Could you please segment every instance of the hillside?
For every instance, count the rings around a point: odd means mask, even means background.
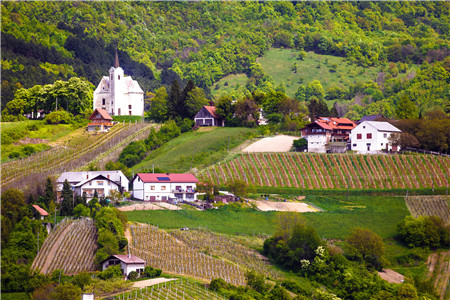
[[[286,153],[253,153],[239,155],[234,158],[212,166],[201,173],[200,177],[204,180],[211,181],[220,186],[224,186],[231,181],[239,179],[255,186],[280,187],[292,187],[304,190],[328,189],[410,189],[448,187],[448,177],[447,173],[450,163],[449,157],[421,155],[358,155],[336,154]]]
[[[49,235],[42,246],[38,254],[35,258],[31,267],[32,270],[38,270],[43,274],[50,274],[57,269],[61,269],[67,275],[75,275],[81,272],[95,270],[94,257],[97,247],[97,230],[92,219],[81,219],[73,221],[64,219]]]
[[[76,130],[52,142],[51,148],[45,151],[35,153],[23,159],[10,161],[2,164],[1,185],[2,191],[11,188],[16,188],[26,191],[34,190],[36,186],[42,184],[48,176],[57,176],[63,172],[68,171],[73,171],[77,169],[86,168],[91,164],[94,165],[107,156],[136,139],[142,139],[148,135],[148,130],[154,125],[146,123],[119,123],[112,128],[108,133],[102,134],[91,134],[87,132],[85,127]],[[111,158],[115,160],[117,153]]]

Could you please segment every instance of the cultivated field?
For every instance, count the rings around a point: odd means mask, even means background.
[[[292,187],[302,189],[389,189],[398,188],[405,189],[447,187],[450,164],[450,158],[438,156],[420,155],[359,155],[337,154],[289,153],[247,153],[235,157],[227,161],[213,165],[198,175],[203,180],[211,181],[220,186],[226,186],[231,180],[241,179],[253,186],[280,187]]]
[[[93,135],[86,132],[84,128],[77,130],[73,135],[65,136],[65,143],[56,146],[46,151],[35,154],[24,159],[9,162],[2,164],[1,183],[2,190],[12,188],[16,188],[24,190],[34,188],[39,184],[43,183],[48,176],[54,176],[67,171],[73,171],[96,161],[122,145],[130,143],[134,139],[147,133],[152,125],[147,123],[127,124],[125,123],[114,126],[111,131],[105,134]]]
[[[450,201],[450,196],[439,195],[437,196],[410,196],[405,199],[406,204],[412,216],[416,217],[421,216],[432,216],[432,215],[440,217],[445,223],[450,223],[450,209],[448,204]]]
[[[58,224],[55,230],[48,236],[38,254],[34,260],[31,269],[38,270],[43,274],[50,274],[57,269],[61,269],[65,275],[74,275],[80,272],[87,271],[95,271],[94,256],[97,246],[97,232],[93,219],[80,219],[75,221],[64,219],[64,221]]]

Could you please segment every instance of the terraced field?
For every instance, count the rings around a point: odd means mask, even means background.
[[[50,274],[57,269],[61,269],[67,275],[74,275],[80,272],[87,271],[95,271],[94,256],[97,246],[97,231],[93,220],[88,218],[76,220],[66,220],[58,224],[55,230],[48,236],[33,263],[31,269],[38,270],[43,274]]]
[[[447,187],[449,183],[449,177],[450,159],[446,157],[423,155],[359,155],[337,154],[289,153],[248,153],[238,155],[228,161],[216,164],[208,168],[199,174],[200,179],[210,181],[220,186],[225,186],[228,182],[238,179],[243,180],[251,185],[257,186],[280,187],[292,187],[304,189],[391,189],[395,188],[408,189]]]
[[[93,135],[88,133],[83,129],[63,144],[20,160],[17,160],[2,164],[1,183],[2,191],[11,188],[16,188],[24,190],[34,188],[49,176],[61,174],[66,171],[73,171],[101,158],[117,148],[127,144],[136,139],[146,137],[148,131],[152,125],[147,123],[136,123],[120,124],[115,125],[107,134]]]
[[[410,196],[405,199],[406,204],[412,216],[416,217],[421,216],[432,216],[432,215],[440,217],[445,223],[450,223],[450,209],[448,203],[450,203],[450,196],[440,195],[436,196]]]

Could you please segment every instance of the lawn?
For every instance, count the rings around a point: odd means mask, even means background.
[[[187,132],[172,140],[154,151],[144,160],[132,168],[133,173],[139,172],[145,169],[151,171],[153,166],[160,168],[166,172],[185,172],[189,170],[192,162],[192,168],[198,168],[199,169],[222,160],[228,153],[228,149],[233,149],[251,137],[255,130],[247,128],[235,128],[219,127],[217,128],[202,128],[193,132]]]
[[[211,92],[214,97],[217,98],[224,95],[235,95],[233,94],[239,95],[243,94],[242,89],[245,88],[248,78],[246,74],[232,74],[223,78],[214,84],[211,88]]]
[[[4,300],[29,300],[30,298],[27,293],[23,292],[19,292],[21,293],[1,293],[1,299]]]
[[[348,64],[343,57],[339,57],[328,55],[320,55],[313,52],[308,52],[304,60],[298,60],[297,58],[299,51],[288,49],[283,49],[276,48],[268,50],[265,55],[257,60],[265,72],[273,78],[276,86],[283,82],[286,87],[287,96],[294,97],[298,87],[314,80],[319,80],[325,90],[332,86],[348,86],[357,82],[363,82],[376,79],[377,75],[381,67],[363,67],[352,64]],[[333,64],[338,65],[334,72],[329,72]],[[293,69],[294,64],[297,64],[297,73]]]
[[[323,209],[323,212],[304,214],[309,224],[316,228],[320,236],[329,239],[344,239],[354,227],[359,227],[371,229],[383,238],[391,238],[395,235],[397,224],[409,213],[402,197],[366,196],[356,196],[348,198],[343,196],[307,196],[305,201]],[[276,212],[262,212],[251,209],[234,210],[228,207],[216,210],[200,211],[185,210],[177,211],[132,211],[126,213],[130,221],[148,223],[164,228],[205,227],[219,233],[236,234],[273,234]]]

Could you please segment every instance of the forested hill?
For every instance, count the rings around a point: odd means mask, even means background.
[[[15,2],[3,1],[1,5],[2,57],[2,106],[11,100],[17,88],[50,83],[58,79],[66,80],[73,76],[84,77],[96,85],[113,63],[114,51],[118,47],[120,62],[126,73],[136,78],[145,91],[153,91],[162,84],[169,85],[177,76],[186,81],[191,78],[197,86],[208,89],[219,79],[230,73],[245,73],[257,87],[269,80],[255,60],[272,47],[292,48],[324,54],[346,57],[349,63],[367,66],[386,64],[386,62],[433,63],[445,60],[450,54],[450,2],[282,2],[138,2],[106,1],[84,2]],[[448,58],[445,69],[450,69]]]

